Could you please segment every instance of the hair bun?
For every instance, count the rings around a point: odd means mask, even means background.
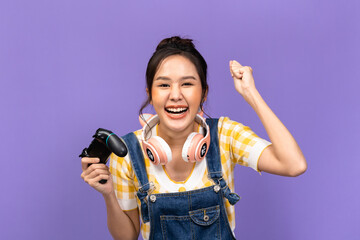
[[[184,51],[188,51],[195,48],[194,44],[191,42],[194,40],[190,39],[182,38],[178,36],[172,36],[174,37],[167,38],[162,40],[158,45],[156,49],[156,51],[157,51],[164,48],[174,48],[179,49]]]

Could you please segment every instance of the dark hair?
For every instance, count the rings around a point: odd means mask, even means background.
[[[170,56],[175,55],[180,55],[188,59],[195,65],[196,69],[201,81],[202,89],[202,94],[200,106],[200,109],[203,110],[203,106],[204,100],[208,91],[207,76],[207,64],[202,56],[196,49],[191,39],[187,39],[176,36],[171,37],[163,39],[158,45],[155,51],[149,61],[147,66],[146,75],[146,83],[148,91],[148,96],[147,100],[143,103],[139,111],[140,117],[144,108],[149,105],[152,99],[151,91],[154,77],[160,65],[164,59]]]

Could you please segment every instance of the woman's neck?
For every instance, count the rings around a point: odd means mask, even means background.
[[[167,163],[164,167],[166,172],[171,180],[178,181],[183,181],[187,179],[191,173],[194,168],[195,163],[190,162],[186,162],[182,160],[182,149],[185,142],[187,138],[191,132],[198,132],[198,123],[194,122],[195,123],[183,131],[179,132],[174,132],[163,128],[160,123],[158,126],[158,135],[165,140],[171,149],[172,155],[172,161]]]
[[[170,147],[170,148],[174,149],[173,148],[177,149],[178,148],[182,148],[188,136],[193,132],[197,132],[198,130],[198,123],[194,122],[194,124],[189,126],[188,128],[183,131],[179,132],[174,132],[170,130],[166,129],[165,130],[161,124],[158,125],[158,136],[159,136],[165,140]]]

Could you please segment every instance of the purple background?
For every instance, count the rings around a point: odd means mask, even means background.
[[[281,177],[264,173],[260,176],[250,168],[236,167],[236,191],[243,197],[236,207],[236,234],[239,239],[360,239],[359,166],[358,146],[360,134],[359,88],[360,70],[360,32],[359,1],[274,0],[270,1],[189,1],[73,1],[9,0],[0,2],[0,70],[1,150],[0,239],[112,239],[107,229],[105,205],[101,195],[82,181],[79,154],[91,141],[91,136],[98,127],[108,128],[121,135],[138,128],[137,112],[145,96],[145,69],[148,60],[160,39],[178,34],[193,38],[199,50],[208,62],[210,90],[206,110],[213,117],[226,116],[250,126],[259,135],[267,139],[267,135],[255,113],[234,89],[228,68],[228,61],[234,59],[253,68],[256,86],[269,105],[295,137],[308,161],[308,172],[297,178]]]

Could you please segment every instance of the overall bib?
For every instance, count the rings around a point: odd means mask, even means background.
[[[136,176],[139,182],[139,188],[137,195],[141,203],[141,213],[142,221],[145,223],[150,221],[150,240],[165,239],[179,239],[183,240],[188,239],[235,239],[229,224],[224,201],[226,197],[233,206],[240,198],[236,193],[232,193],[222,177],[222,171],[218,138],[218,119],[205,119],[210,128],[210,134],[211,140],[208,152],[206,156],[207,165],[209,176],[213,181],[215,185],[205,188],[183,192],[151,194],[151,185],[148,180],[143,154],[137,138],[134,133],[130,133],[122,137],[128,148],[133,168]]]

